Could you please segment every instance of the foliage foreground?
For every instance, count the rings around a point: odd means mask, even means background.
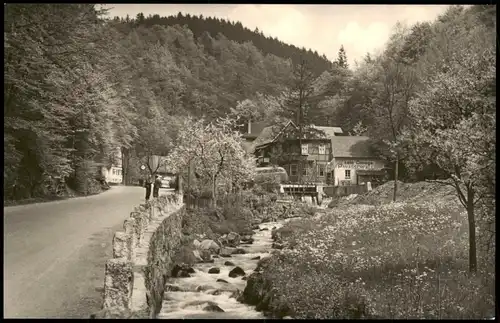
[[[418,203],[408,201],[381,205],[355,205],[332,209],[322,216],[312,219],[292,221],[279,230],[274,237],[287,246],[264,264],[262,272],[255,273],[252,284],[260,300],[253,303],[276,317],[292,316],[296,318],[366,318],[413,319],[482,318],[493,317],[495,308],[494,273],[494,260],[485,256],[480,257],[479,271],[475,274],[469,274],[467,264],[467,217],[456,201]]]

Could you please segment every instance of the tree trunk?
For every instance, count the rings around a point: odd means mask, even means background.
[[[190,204],[191,198],[190,200],[191,194],[191,186],[190,188],[191,180],[191,160],[189,160],[188,165],[187,185],[187,200],[186,202],[189,207],[190,205]]]
[[[474,208],[474,192],[472,187],[467,187],[467,210],[469,230],[469,271],[472,273],[476,272],[477,268],[476,242],[475,231],[476,230]]]
[[[399,163],[399,154],[397,154],[396,157],[395,165],[394,178],[394,183],[393,198],[393,202],[396,202],[397,194],[397,190],[398,186],[397,181],[398,183]]]
[[[129,160],[129,150],[123,147],[121,148],[122,156],[122,170],[123,184],[125,185],[129,185],[130,183],[130,181],[128,177],[128,172],[129,166],[128,168]]]
[[[216,190],[216,177],[213,177],[212,180],[212,206],[215,207],[216,207],[216,195],[217,197]]]

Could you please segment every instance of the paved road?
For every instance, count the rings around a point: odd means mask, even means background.
[[[106,260],[112,256],[111,242],[114,232],[122,229],[123,221],[137,205],[143,202],[145,190],[140,187],[112,187],[112,189],[96,196],[76,198],[62,201],[10,207],[4,208],[4,317],[59,318],[88,318],[90,314],[99,310],[102,305],[102,291],[104,280],[104,267]]]

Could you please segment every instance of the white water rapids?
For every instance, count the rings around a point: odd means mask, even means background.
[[[270,256],[271,247],[273,242],[271,238],[271,229],[281,227],[284,221],[259,224],[260,230],[254,230],[253,244],[241,244],[238,248],[243,248],[247,254],[236,254],[229,258],[220,257],[215,259],[214,263],[203,263],[193,265],[195,272],[189,278],[170,278],[167,283],[178,286],[181,291],[171,291],[165,292],[161,311],[158,315],[158,319],[240,319],[261,319],[266,317],[261,313],[256,311],[255,307],[240,303],[234,297],[230,298],[231,294],[238,288],[242,293],[247,283],[240,277],[232,278],[228,275],[231,270],[237,266],[241,267],[245,272],[247,277],[254,271],[259,260],[251,260],[258,256],[262,258]],[[216,304],[225,312],[210,312],[203,310],[208,304]],[[219,274],[209,274],[208,270],[213,267],[221,269]],[[233,262],[234,266],[223,265],[227,261]],[[220,290],[220,295],[211,295],[215,290]],[[223,279],[228,283],[217,282],[217,279]],[[269,230],[259,231],[265,227]],[[197,292],[197,288],[202,290]]]

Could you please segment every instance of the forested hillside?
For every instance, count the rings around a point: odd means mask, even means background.
[[[297,58],[300,51],[275,40],[266,39],[261,35],[224,21],[180,16],[160,19],[159,24],[154,23],[156,18],[132,20],[105,19],[104,11],[91,4],[68,5],[60,4],[46,4],[34,5],[10,4],[6,6],[4,25],[5,32],[4,85],[4,190],[6,199],[19,199],[54,194],[58,183],[64,182],[78,192],[89,194],[97,190],[95,179],[97,165],[109,166],[113,161],[113,151],[117,148],[122,150],[126,183],[137,178],[138,166],[147,155],[168,153],[178,119],[188,115],[211,119],[226,115],[239,101],[256,96],[277,96],[289,86],[293,68],[292,61],[276,55],[271,52]],[[320,66],[310,64],[319,72],[330,63],[316,55],[305,52],[321,62]],[[249,40],[268,44],[269,50],[263,51]],[[173,24],[187,22],[190,18],[192,27]],[[223,32],[233,35],[238,41],[230,40]]]
[[[263,55],[271,54],[286,59],[291,59],[292,64],[296,65],[300,63],[301,59],[305,59],[310,64],[312,72],[318,77],[322,72],[331,68],[332,64],[324,54],[320,55],[315,51],[303,47],[299,48],[293,45],[287,44],[274,37],[267,37],[257,28],[253,31],[243,26],[241,22],[224,20],[214,17],[206,17],[187,14],[185,16],[180,12],[175,16],[162,17],[158,15],[150,15],[146,17],[141,12],[133,19],[128,17],[124,18],[115,17],[114,20],[128,23],[132,26],[140,26],[151,27],[155,25],[164,26],[187,26],[193,34],[195,39],[197,39],[205,34],[215,37],[220,33],[230,40],[241,44],[247,42],[252,42],[255,47],[261,51]]]

